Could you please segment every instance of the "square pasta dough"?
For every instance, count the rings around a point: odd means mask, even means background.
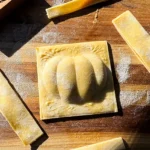
[[[112,75],[109,55],[108,50],[108,46],[106,41],[95,41],[93,42],[88,42],[68,44],[40,47],[36,48],[37,56],[38,83],[39,89],[40,115],[41,120],[56,118],[67,117],[88,115],[109,113],[113,113],[118,111],[115,93],[114,88]]]

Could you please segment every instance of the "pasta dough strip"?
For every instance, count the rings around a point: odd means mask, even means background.
[[[20,99],[9,84],[8,82],[1,72],[0,73],[0,111],[2,114],[6,119],[15,132],[19,137],[24,144],[25,145],[31,144],[33,142],[43,134],[42,130],[40,128],[37,124]]]
[[[73,150],[125,150],[125,147],[123,141],[121,137],[117,138],[116,138],[102,142],[101,142],[94,144],[78,148],[72,149]]]
[[[89,6],[98,3],[105,1],[107,0],[72,0],[72,1],[56,6],[46,9],[47,15],[49,19],[50,19],[60,16],[74,12]]]
[[[150,72],[150,36],[145,30],[142,26],[133,15],[130,11],[127,11],[125,12],[116,18],[112,21],[117,30],[129,46],[138,58],[149,72]]]

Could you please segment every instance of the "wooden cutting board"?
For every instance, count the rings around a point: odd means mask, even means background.
[[[43,0],[35,0],[27,3],[15,12],[8,18],[1,23],[0,28],[0,66],[2,70],[6,75],[18,93],[24,101],[40,124],[43,129],[47,134],[32,145],[32,149],[40,149],[65,150],[107,140],[116,137],[123,137],[127,144],[132,149],[146,150],[150,149],[150,108],[149,101],[150,79],[150,75],[148,72],[135,56],[116,30],[111,22],[112,20],[124,11],[129,10],[133,13],[148,32],[150,32],[150,9],[150,0],[111,0],[105,3],[96,5],[74,13],[55,19],[51,21],[46,18],[45,9],[50,6]],[[37,77],[36,62],[35,47],[44,45],[60,43],[71,43],[87,41],[96,41],[98,40],[107,40],[110,45],[111,62],[113,67],[113,72],[115,87],[118,103],[127,101],[125,108],[121,109],[118,114],[98,115],[94,116],[69,118],[50,120],[45,122],[39,120],[39,107],[38,96]],[[19,139],[10,127],[4,118],[0,114],[0,149],[5,150],[5,148],[10,149],[21,149],[26,150],[31,149],[30,146],[24,147]],[[127,78],[124,83],[119,83],[119,75],[118,71],[119,65],[123,67],[129,68],[129,73],[124,70],[123,71]],[[54,1],[47,0],[49,4],[53,4]],[[98,16],[96,21],[94,16]],[[127,65],[130,61],[132,63]]]
[[[23,2],[23,0],[1,0],[0,3],[0,19],[4,18],[6,16],[11,13],[11,11]]]

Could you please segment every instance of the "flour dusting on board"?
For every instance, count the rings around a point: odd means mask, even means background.
[[[9,127],[9,124],[8,123],[2,114],[0,114],[0,128],[5,128]],[[1,132],[0,135],[1,137]]]
[[[73,22],[73,24],[71,25],[67,24],[69,25],[65,27],[65,26],[63,27],[63,24],[59,25],[61,24],[55,24],[52,22],[49,24],[34,36],[34,37],[28,42],[33,43],[31,42],[36,43],[34,42],[41,43],[53,44],[60,43],[66,43],[64,44],[69,43],[73,41],[77,34],[77,29],[82,22],[79,22],[78,19],[74,19]],[[67,28],[67,32],[64,32],[63,28],[66,28]]]
[[[117,73],[119,77],[118,79],[120,83],[122,83],[126,82],[126,81],[130,76],[129,72],[131,61],[131,57],[129,55],[122,53],[120,53],[120,59],[118,64],[116,68]]]
[[[3,128],[8,128],[9,126],[8,122],[5,120],[4,121],[0,121],[0,126],[1,130]],[[0,133],[0,135],[1,135],[1,134]]]
[[[28,62],[35,61],[34,54],[34,49],[33,51],[28,50],[24,51],[25,50],[18,50],[14,55],[9,58],[4,55],[5,54],[0,53],[0,60],[4,62],[1,66],[2,71],[3,71],[16,90],[20,96],[24,99],[25,99],[29,96],[38,96],[38,92],[36,83],[31,80],[28,76],[21,72],[21,70],[19,70],[19,68],[22,64],[22,63],[26,61]],[[34,58],[31,60],[28,59],[32,57]]]
[[[31,79],[22,73],[17,71],[18,72],[13,72],[13,71],[8,69],[8,67],[9,67],[11,66],[7,66],[3,67],[3,70],[8,78],[11,82],[20,96],[24,99],[28,98],[27,97],[32,95],[33,96],[37,96],[38,94],[37,87],[33,81],[31,81]]]
[[[150,91],[147,91],[147,99],[146,100],[147,104],[150,104]]]
[[[122,108],[125,108],[133,104],[141,99],[146,95],[146,91],[121,91],[120,94],[120,100]]]
[[[20,52],[21,51],[17,51],[13,56],[9,58],[0,51],[0,60],[6,63],[6,62],[15,62],[17,64],[21,63],[22,59],[21,61]],[[8,61],[8,60],[9,60],[10,61]]]
[[[69,40],[69,36],[66,36],[61,33],[60,32],[56,30],[56,31],[51,30],[50,32],[43,33],[42,39],[43,37],[43,42],[48,44],[63,43],[68,43],[70,39]],[[73,33],[74,33],[73,31],[70,35],[74,36],[73,35]]]
[[[43,42],[47,43],[51,43],[52,44],[56,43],[57,39],[58,35],[59,36],[57,32],[49,32],[44,34],[43,35]]]
[[[55,24],[55,26],[51,28],[51,30],[47,32],[45,29],[45,28],[42,30],[35,36],[29,41],[32,42],[40,42],[41,44],[41,40],[43,43],[51,44],[60,43],[68,43],[70,41],[70,37],[62,33],[56,28],[58,28]],[[75,29],[72,29],[71,34],[69,30],[68,33],[68,34],[72,36],[73,38],[75,34]]]
[[[65,0],[54,0],[53,5],[54,6],[58,5],[63,4]]]

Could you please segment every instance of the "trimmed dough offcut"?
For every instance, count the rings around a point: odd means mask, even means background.
[[[40,137],[43,133],[42,131],[33,118],[24,105],[21,101],[17,94],[14,91],[6,79],[0,71],[0,111],[2,114],[6,119],[15,132],[19,137],[24,144],[26,145],[30,144]]]
[[[68,14],[79,10],[84,8],[95,4],[98,3],[106,1],[107,0],[74,0],[67,2],[63,4],[51,7],[47,9],[46,10],[48,18],[50,19],[60,16]]]
[[[72,149],[73,150],[125,150],[126,149],[123,141],[121,137],[117,138],[116,138],[102,142],[96,143],[97,144],[88,145],[83,147]]]
[[[125,12],[116,18],[112,21],[117,30],[129,46],[138,58],[149,72],[150,72],[150,36],[145,30],[142,26],[133,15],[130,11],[127,11]]]

